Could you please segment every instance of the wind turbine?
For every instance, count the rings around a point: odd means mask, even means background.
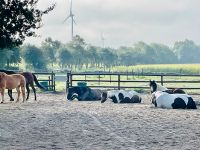
[[[63,22],[63,23],[69,19],[71,18],[71,39],[73,39],[74,35],[73,37],[74,33],[74,22],[76,24],[75,20],[74,19],[74,15],[72,11],[72,0],[70,2],[70,11],[69,15]]]

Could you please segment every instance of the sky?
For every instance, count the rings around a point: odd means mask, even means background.
[[[153,43],[159,43],[171,46],[177,41],[182,41],[186,39],[193,40],[196,44],[200,45],[200,8],[199,10],[200,0],[73,0],[73,5],[72,9],[75,16],[74,34],[80,35],[81,37],[85,39],[86,43],[97,46],[101,46],[117,48],[121,46],[133,46],[136,42],[142,41],[148,44]],[[56,3],[56,8],[51,12],[43,17],[43,27],[35,32],[41,37],[37,38],[27,38],[25,42],[27,43],[39,45],[45,38],[50,37],[54,40],[58,40],[64,43],[71,41],[71,21],[69,20],[63,23],[64,19],[69,15],[70,5],[70,0],[39,0],[38,8],[45,9],[53,3]],[[103,36],[104,40],[101,40]]]

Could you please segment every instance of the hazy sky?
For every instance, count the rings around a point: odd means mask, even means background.
[[[102,46],[103,44],[101,37],[102,34],[105,39],[105,46],[108,47],[131,46],[138,41],[143,41],[147,43],[151,43],[153,42],[165,44],[170,46],[174,44],[174,42],[186,39],[192,40],[198,44],[200,44],[200,0],[73,0],[73,11],[75,18],[76,24],[74,28],[74,32],[84,38],[87,43],[98,46]],[[27,42],[39,45],[45,38],[50,37],[55,40],[59,40],[64,43],[70,41],[71,37],[71,22],[69,20],[63,24],[63,20],[69,15],[69,10],[70,0],[40,0],[38,4],[38,8],[45,8],[55,1],[57,4],[55,10],[43,17],[43,27],[36,32],[42,37],[40,38],[30,38],[25,41]]]

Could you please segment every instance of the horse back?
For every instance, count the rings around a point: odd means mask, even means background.
[[[9,89],[13,89],[20,86],[23,87],[25,87],[26,83],[26,80],[24,76],[19,74],[13,74],[11,75],[7,75],[5,79],[5,88]]]
[[[30,72],[23,72],[19,74],[23,75],[25,77],[27,84],[32,84],[34,80],[33,74]]]

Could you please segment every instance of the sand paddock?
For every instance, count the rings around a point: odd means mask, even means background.
[[[49,93],[43,94],[38,94],[38,101],[34,102],[33,94],[31,93],[29,101],[24,103],[9,102],[7,95],[5,98],[5,104],[0,104],[0,150],[21,149],[64,149],[75,150],[79,149],[92,150],[104,150],[113,149],[132,150],[136,149],[140,150],[144,149],[157,150],[155,149],[177,150],[198,150],[200,147],[200,109],[194,110],[171,110],[154,108],[150,103],[148,95],[143,95],[143,104],[114,104],[110,102],[106,102],[102,104],[98,101],[94,102],[82,102],[74,101],[72,102],[66,101],[66,97],[64,93],[58,94],[53,94]],[[192,97],[196,100],[199,96]]]

